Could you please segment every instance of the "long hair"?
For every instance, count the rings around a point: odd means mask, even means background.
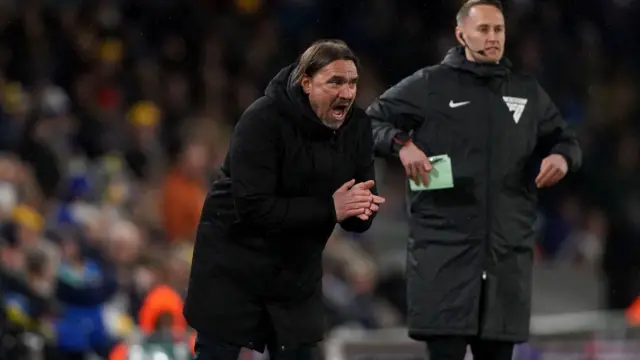
[[[354,62],[357,68],[359,67],[359,61],[353,52],[344,41],[335,39],[321,40],[315,42],[301,54],[297,65],[293,72],[293,80],[296,84],[300,84],[304,76],[313,76],[324,67],[336,60],[350,60]]]

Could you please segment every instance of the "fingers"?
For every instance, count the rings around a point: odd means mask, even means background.
[[[540,172],[535,180],[536,186],[539,188],[548,187],[553,185],[559,181],[564,175],[562,170],[550,164],[543,162]]]
[[[554,185],[561,180],[564,176],[564,175],[560,169],[555,169],[550,177],[543,186],[548,187]]]
[[[386,199],[380,196],[374,195],[373,196],[372,202],[376,204],[381,204],[385,202],[386,200]]]
[[[349,195],[352,196],[362,196],[371,197],[372,195],[370,190],[362,190],[351,188],[353,189],[349,191]]]
[[[420,183],[420,179],[418,177],[419,172],[419,168],[417,164],[415,163],[411,163],[406,167],[408,168],[407,172],[407,176],[412,179],[417,183],[419,184]]]
[[[429,180],[429,173],[432,169],[432,166],[428,160],[426,161],[412,162],[405,167],[406,173],[408,177],[412,179],[416,184],[420,184],[427,185]]]
[[[352,189],[361,190],[367,190],[371,189],[375,185],[375,181],[373,180],[367,180],[369,181],[362,182],[357,184],[352,187]]]
[[[344,191],[348,191],[355,183],[355,179],[352,179],[342,185],[336,192]]]
[[[364,213],[360,215],[359,215],[356,217],[363,221],[367,221],[373,214],[374,210],[370,209],[365,209]],[[371,206],[376,206],[377,208],[377,205],[373,205]],[[376,209],[375,211],[377,211]]]
[[[346,202],[348,205],[356,203],[365,203],[369,204],[373,201],[373,197],[370,193],[366,195],[358,195],[350,196],[347,200]]]
[[[380,209],[380,204],[384,203],[387,200],[381,196],[373,195],[369,189],[373,187],[375,183],[372,179],[352,186],[350,190],[341,196],[346,197],[345,202],[343,204],[344,214],[346,218],[352,217],[356,217],[363,221],[369,220],[372,215]],[[344,186],[340,188],[344,190]]]
[[[535,180],[536,185],[539,187],[547,177],[548,177],[551,170],[547,163],[543,161],[539,172]]]
[[[429,172],[433,169],[432,165],[428,158],[424,161],[423,165],[426,171]]]
[[[423,181],[424,185],[427,185],[429,181],[429,172],[431,172],[433,168],[429,160],[427,159],[423,164],[424,171],[422,174]]]
[[[371,206],[371,201],[361,201],[359,202],[355,202],[346,204],[346,208],[347,210],[356,209],[369,209]]]
[[[427,162],[426,164],[423,163],[421,167],[420,165],[420,177],[423,185],[427,185],[429,180],[429,176],[428,174],[430,170],[431,169],[427,170],[427,165],[428,165],[430,169],[431,165]]]
[[[365,207],[361,207],[359,208],[349,209],[345,211],[345,218],[353,217],[356,216],[365,215],[366,217],[365,211],[366,213],[366,209]]]
[[[369,218],[369,216],[365,214],[360,214],[362,215],[359,215],[356,217],[363,221],[367,221]]]
[[[382,197],[373,195],[371,198],[371,201],[366,201],[351,203],[346,205],[347,209],[345,213],[346,217],[356,217],[363,221],[367,221],[375,212],[379,211],[380,207],[379,205],[387,201]]]
[[[554,168],[547,163],[543,162],[539,173],[535,180],[536,185],[538,188],[547,187],[554,175]]]

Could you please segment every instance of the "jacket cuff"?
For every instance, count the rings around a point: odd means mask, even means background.
[[[335,225],[338,221],[337,220],[337,215],[335,205],[333,198],[333,196],[331,196],[329,202],[330,211],[331,215],[331,219]]]

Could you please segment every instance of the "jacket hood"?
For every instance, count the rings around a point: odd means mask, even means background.
[[[512,65],[508,59],[503,57],[497,64],[487,63],[478,63],[470,61],[466,58],[464,46],[459,45],[450,49],[441,64],[463,71],[466,71],[483,78],[502,77],[507,75],[510,73]]]
[[[297,122],[299,127],[317,135],[326,134],[330,135],[334,133],[334,130],[324,125],[315,113],[311,107],[308,96],[303,91],[301,85],[295,83],[293,72],[297,64],[296,62],[281,69],[278,73],[269,83],[265,90],[265,95],[274,100],[280,110],[288,120]],[[346,127],[353,115],[355,107],[354,103],[341,126],[336,132]]]

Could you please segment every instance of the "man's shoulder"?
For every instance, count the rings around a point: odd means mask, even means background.
[[[401,80],[398,85],[403,84],[426,84],[430,77],[435,73],[442,71],[440,64],[428,66],[419,69],[415,71]]]
[[[451,68],[448,67],[441,64],[436,64],[428,66],[419,69],[410,75],[401,80],[398,84],[400,87],[401,85],[408,86],[425,88],[429,87],[429,83],[438,82],[441,80],[446,78],[451,75]]]
[[[428,88],[430,74],[434,71],[431,67],[425,67],[420,69],[419,69],[401,79],[394,85],[389,88],[381,97],[384,98],[401,96],[405,96],[407,93],[411,94],[415,94],[424,92]]]
[[[257,99],[246,108],[241,117],[241,119],[259,119],[270,118],[277,110],[276,102],[271,98],[267,96],[262,96]]]
[[[264,130],[268,128],[271,128],[277,125],[277,121],[273,120],[277,112],[277,107],[274,100],[266,96],[262,96],[249,105],[241,115],[236,127],[243,127],[258,128]]]

